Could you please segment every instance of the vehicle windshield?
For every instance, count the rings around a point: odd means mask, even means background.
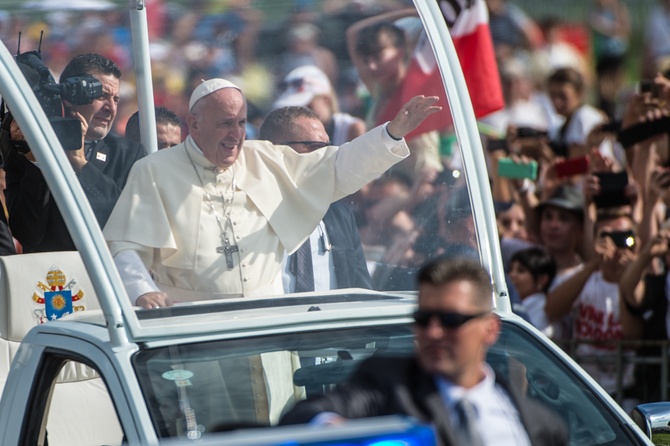
[[[241,1],[219,4],[177,1],[149,2],[147,11],[151,73],[159,145],[140,148],[141,133],[154,130],[138,116],[137,46],[133,47],[129,14],[125,2],[77,2],[73,3],[35,2],[30,9],[16,5],[3,16],[2,40],[11,52],[24,55],[34,50],[53,77],[34,77],[42,69],[19,57],[30,82],[53,122],[63,116],[71,127],[57,129],[63,146],[70,146],[68,158],[109,244],[132,306],[146,292],[165,291],[170,304],[233,297],[255,297],[315,290],[364,288],[381,291],[415,290],[415,270],[428,259],[441,254],[481,257],[464,163],[464,148],[456,134],[450,103],[442,83],[442,72],[451,78],[450,69],[439,64],[415,7],[387,7],[384,2],[372,2],[365,8],[346,2]],[[40,171],[49,167],[34,160],[26,144],[5,144],[6,197],[10,228],[19,252],[26,254],[75,250],[75,243],[61,216],[73,211],[50,197]],[[404,136],[410,153],[376,168],[363,154],[369,142],[348,144],[350,154],[335,171],[325,145],[341,146],[369,131],[391,147],[390,130],[374,129],[408,110],[402,108],[415,95],[438,96],[441,109]],[[235,136],[215,129],[219,124],[198,132],[196,120],[190,120],[191,94],[203,81],[223,77],[238,86],[244,96],[246,112],[240,108]],[[270,113],[285,107],[309,107],[320,129],[315,133],[260,131]],[[247,139],[231,169],[217,167],[208,157],[210,147],[229,146]],[[96,66],[71,70],[73,57],[92,52],[114,63],[122,75]],[[314,268],[308,285],[303,289],[298,249],[309,239]],[[177,157],[140,173],[129,173],[135,164],[142,164],[145,150],[150,158]],[[54,319],[86,305],[67,305],[63,311],[39,308],[41,320]],[[91,73],[101,84],[102,94],[82,81],[81,70]],[[477,116],[496,104],[474,104]],[[270,145],[257,143],[261,137],[284,146],[267,150]],[[54,263],[69,278],[69,265]],[[84,144],[76,135],[84,120]],[[162,149],[164,137],[171,138],[170,149]],[[151,309],[153,301],[140,305]],[[38,278],[44,282],[48,269]]]
[[[275,425],[283,414],[307,396],[320,394],[341,382],[365,359],[372,356],[411,356],[414,348],[412,327],[407,324],[388,325],[316,330],[289,334],[149,348],[136,354],[133,361],[156,430],[161,437],[196,435],[253,427]],[[556,411],[570,427],[570,444],[610,445],[629,444],[630,440],[612,413],[578,375],[522,327],[505,320],[499,341],[489,350],[487,361],[499,377],[519,385],[530,397],[538,399]]]

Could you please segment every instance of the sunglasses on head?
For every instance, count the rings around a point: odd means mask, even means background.
[[[304,79],[302,78],[298,78],[292,80],[280,82],[279,86],[278,86],[280,91],[285,91],[289,89],[290,88],[298,90],[302,87],[304,83]]]
[[[437,317],[442,327],[447,328],[458,328],[470,321],[490,314],[488,311],[474,314],[464,314],[452,312],[431,311],[425,310],[418,310],[413,313],[414,320],[417,326],[424,328],[428,326],[433,317]]]

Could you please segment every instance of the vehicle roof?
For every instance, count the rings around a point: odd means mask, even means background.
[[[137,309],[136,314],[145,329],[155,334],[142,342],[170,342],[175,339],[187,337],[196,338],[208,337],[220,339],[259,335],[284,333],[308,329],[334,327],[396,323],[412,323],[411,315],[416,306],[417,293],[413,292],[395,294],[358,289],[350,289],[321,293],[307,293],[255,299],[243,298],[181,304],[173,307],[151,310]],[[73,314],[52,323],[68,322],[82,323],[103,328],[107,326],[102,311],[94,310]],[[519,317],[510,312],[493,310],[504,319]]]
[[[288,332],[316,324],[340,326],[344,323],[351,325],[402,321],[411,322],[411,313],[416,304],[416,293],[398,294],[380,293],[357,289],[351,289],[344,292],[314,293],[281,296],[258,299],[233,299],[183,304],[167,308],[152,310],[137,310],[136,314],[143,327],[155,334],[143,340],[147,342],[172,339],[187,336],[236,337],[240,335],[248,336],[254,334]],[[63,321],[89,324],[106,328],[106,322],[102,310],[81,312],[65,317]]]

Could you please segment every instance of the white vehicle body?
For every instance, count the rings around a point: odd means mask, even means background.
[[[69,317],[35,326],[23,338],[17,351],[6,348],[13,360],[0,400],[0,445],[43,444],[46,431],[51,444],[88,444],[99,441],[152,446],[171,436],[188,443],[202,434],[201,424],[182,413],[171,417],[167,409],[152,407],[149,388],[155,389],[176,377],[171,374],[152,382],[150,370],[166,351],[175,354],[173,370],[182,370],[178,364],[197,363],[209,372],[210,362],[217,362],[225,369],[234,349],[228,345],[248,345],[249,350],[240,350],[238,356],[250,361],[259,358],[264,369],[267,417],[273,425],[289,403],[272,400],[278,395],[285,395],[287,383],[278,377],[273,385],[273,365],[292,355],[325,358],[309,366],[319,368],[319,375],[338,366],[337,379],[342,379],[342,363],[349,367],[380,348],[383,336],[353,347],[342,347],[348,354],[333,353],[321,333],[341,333],[385,327],[391,332],[386,341],[400,338],[398,352],[411,346],[411,314],[415,305],[415,293],[387,293],[362,290],[349,290],[252,300],[245,299],[196,303],[150,312],[133,309],[92,212],[57,139],[34,95],[4,45],[0,45],[0,93],[12,110],[56,198],[82,259],[67,259],[68,267],[80,273],[83,264],[87,278],[81,280],[89,299],[97,298],[99,309],[82,312]],[[485,161],[468,91],[446,26],[435,1],[415,1],[440,67],[451,67],[441,72],[460,146],[470,148],[461,152],[463,169],[466,176],[481,262],[490,272],[494,281],[496,313],[502,318],[510,344],[500,343],[491,353],[506,367],[511,356],[534,373],[554,367],[556,373],[546,388],[547,376],[526,378],[534,392],[571,418],[571,444],[652,444],[632,421],[606,393],[577,364],[538,331],[512,313],[504,276]],[[217,444],[271,444],[280,438],[260,436],[259,431],[249,430],[216,437]],[[85,406],[86,392],[106,393],[110,394],[103,408]],[[61,401],[55,388],[79,385],[89,383],[88,390],[74,390],[75,404],[65,389]],[[22,305],[12,302],[14,290],[5,287],[1,311]],[[205,359],[188,356],[204,345],[211,346],[211,357]],[[254,350],[256,341],[277,340],[268,351]],[[172,424],[160,430],[159,414]],[[44,277],[45,270],[36,268],[33,281]],[[181,395],[177,411],[185,408]],[[30,266],[24,266],[24,274],[31,275]],[[61,372],[62,363],[73,363]],[[5,284],[11,283],[8,277],[1,277]],[[306,342],[304,348],[293,343]]]

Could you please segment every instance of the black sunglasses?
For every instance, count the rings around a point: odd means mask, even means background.
[[[428,326],[433,317],[437,317],[442,327],[447,328],[458,328],[465,324],[471,320],[488,315],[491,312],[485,312],[473,314],[464,314],[452,312],[446,312],[422,310],[416,310],[413,315],[414,320],[417,326],[424,328]]]
[[[324,147],[332,145],[332,141],[324,141],[326,142],[320,141],[287,141],[279,144],[286,145],[301,144],[309,147],[310,151],[316,150]]]

